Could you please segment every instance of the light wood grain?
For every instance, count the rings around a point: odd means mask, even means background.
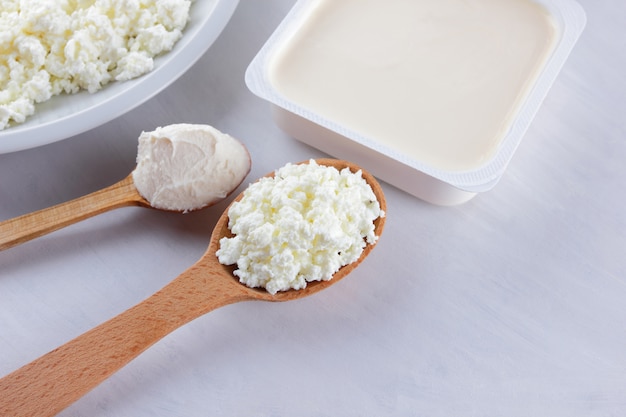
[[[44,209],[1,222],[0,223],[0,250],[7,249],[97,215],[114,209],[129,206],[151,207],[150,203],[139,194],[133,182],[132,175],[128,175],[126,178],[108,187],[85,196]]]
[[[376,245],[367,245],[358,261],[341,268],[334,276],[332,280],[310,283],[305,289],[282,292],[272,295],[263,290],[249,288],[239,283],[233,276],[233,267],[221,265],[215,256],[221,236],[229,236],[227,209],[214,227],[208,249],[199,261],[155,294],[128,310],[6,376],[0,380],[0,415],[13,417],[52,416],[58,413],[88,392],[166,335],[190,321],[219,307],[246,300],[285,301],[301,298],[320,291],[335,283],[355,269]],[[372,187],[382,207],[386,212],[386,202],[380,184],[368,173],[363,171],[363,177]],[[318,164],[348,167],[353,171],[360,169],[355,164],[330,159],[319,159]],[[381,236],[386,218],[378,218],[375,222],[375,234]]]

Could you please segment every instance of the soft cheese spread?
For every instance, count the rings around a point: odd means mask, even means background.
[[[296,31],[290,32],[270,59],[268,78],[281,96],[314,114],[364,138],[436,169],[459,172],[480,167],[492,158],[512,126],[522,104],[535,84],[559,37],[556,21],[541,3],[533,0],[319,0],[312,2]]]
[[[221,239],[217,255],[220,263],[227,265],[238,264],[234,273],[240,281],[250,287],[263,287],[271,294],[290,289],[302,289],[311,281],[329,280],[339,268],[356,261],[366,245],[375,243],[377,238],[373,221],[385,216],[370,185],[363,179],[361,171],[354,173],[347,168],[340,171],[333,167],[322,166],[312,160],[307,164],[288,164],[276,171],[274,177],[264,177],[246,189],[241,200],[234,203],[229,210],[229,228],[234,236]]]
[[[154,57],[171,49],[181,36],[189,17],[191,0],[0,0],[0,131],[12,123],[20,123],[35,112],[35,105],[61,93],[75,93],[81,90],[97,91],[110,82],[130,80],[152,70]]]
[[[134,183],[140,194],[156,208],[179,211],[189,211],[201,208],[223,199],[241,183],[250,170],[251,162],[247,149],[243,144],[232,137],[208,125],[188,124],[175,124],[158,128],[151,132],[143,132],[139,137],[137,165],[132,174]]]

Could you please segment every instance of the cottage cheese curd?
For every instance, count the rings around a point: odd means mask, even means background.
[[[374,220],[385,215],[371,187],[362,177],[361,171],[353,173],[347,168],[340,171],[333,167],[322,166],[312,160],[307,164],[288,164],[276,171],[274,177],[264,177],[247,189],[240,201],[234,203],[229,210],[229,227],[234,237],[220,239],[220,248],[216,253],[220,263],[227,265],[238,264],[234,273],[240,281],[250,287],[263,287],[271,294],[290,289],[302,289],[311,281],[330,280],[338,269],[359,259],[365,245],[376,243]]]
[[[241,183],[250,170],[251,163],[247,148],[234,138],[208,125],[186,124],[175,124],[158,128],[152,132],[142,132],[139,138],[137,161],[137,165],[132,174],[135,187],[144,198],[149,201],[152,207],[185,212],[201,208],[223,199]]]
[[[61,93],[75,93],[81,90],[96,92],[109,82],[130,80],[152,70],[154,57],[171,49],[180,37],[189,17],[191,0],[0,0],[0,131],[14,123],[21,123],[35,112],[35,105]]]

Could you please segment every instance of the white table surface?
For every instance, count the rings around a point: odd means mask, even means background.
[[[219,309],[174,332],[61,414],[65,416],[370,416],[393,415],[442,416],[626,416],[626,5],[623,0],[580,0],[588,15],[587,28],[547,98],[501,182],[492,190],[459,207],[434,207],[384,183],[388,204],[388,224],[377,249],[352,275],[319,295],[287,304],[243,303]],[[183,215],[138,208],[119,209],[0,253],[0,375],[11,371],[141,301],[190,266],[204,253],[213,224],[226,203],[204,211]],[[121,179],[133,169],[138,133],[176,122],[208,123],[241,139],[250,149],[254,164],[248,182],[284,164],[324,155],[286,136],[271,122],[268,105],[248,92],[242,77],[249,62],[291,6],[294,0],[243,0],[220,38],[192,69],[163,92],[130,113],[76,137],[39,148],[0,155],[0,221],[90,193]]]

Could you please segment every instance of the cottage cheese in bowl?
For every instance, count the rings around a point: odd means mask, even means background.
[[[110,82],[92,95],[87,88],[75,93],[53,95],[47,101],[35,103],[35,112],[20,123],[10,121],[8,127],[0,131],[0,153],[14,152],[56,142],[91,129],[122,115],[154,96],[168,86],[192,66],[211,46],[227,24],[238,4],[238,0],[203,0],[191,1],[187,21],[180,37],[169,51],[157,55],[152,58],[152,69],[140,76],[122,81],[126,77],[141,69],[149,61],[135,55],[124,64],[128,70],[125,75],[117,74],[121,80]],[[24,4],[35,9],[49,4],[64,5],[65,0],[20,1],[0,0],[0,63],[4,52],[8,53],[13,44],[4,44],[14,38],[13,27],[17,22],[13,20],[5,21],[1,20],[16,15],[14,9]],[[170,7],[174,3],[182,6],[170,11],[174,17],[187,12],[181,0],[147,1],[127,0],[67,1],[68,8],[78,4],[85,8],[98,4],[116,5],[120,10],[137,4],[154,5],[157,9]],[[97,37],[107,33],[98,29],[107,26],[98,20],[93,28]],[[149,50],[162,44],[158,41],[150,41]],[[162,16],[146,20],[145,24],[156,23]],[[119,15],[119,24],[131,15]],[[157,26],[152,35],[158,35],[161,30]],[[154,7],[150,6],[142,13],[152,12]],[[168,28],[168,20],[162,20],[162,26]],[[105,18],[116,15],[114,11],[110,11]],[[0,64],[0,80],[4,76]],[[4,89],[0,81],[0,97]],[[129,50],[140,45],[135,42]],[[56,15],[58,11],[51,11],[50,15]],[[24,102],[25,109],[29,104]]]
[[[152,70],[154,57],[170,50],[180,38],[189,18],[191,0],[173,0],[140,2],[136,0],[96,0],[79,2],[64,0],[0,0],[0,95],[0,130],[8,127],[10,123],[23,123],[29,115],[35,114],[35,105],[62,93],[71,94],[84,90],[94,93],[110,82],[130,80]]]

